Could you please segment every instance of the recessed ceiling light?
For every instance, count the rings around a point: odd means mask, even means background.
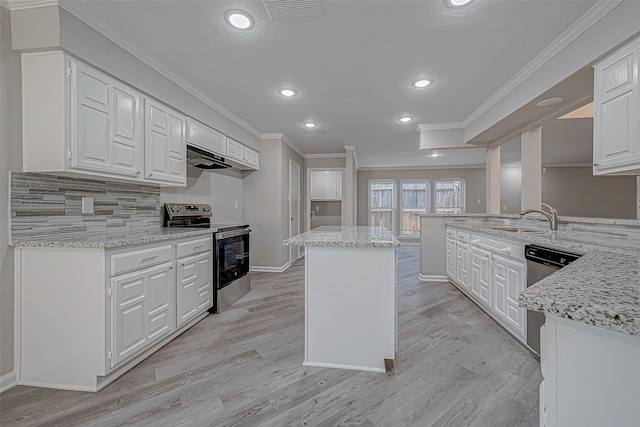
[[[539,101],[536,105],[540,107],[545,107],[555,105],[561,103],[565,99],[561,97],[552,97],[554,98],[550,98]]]
[[[252,28],[254,23],[252,18],[245,12],[238,10],[230,10],[225,13],[225,18],[229,24],[235,28],[244,30]]]
[[[277,91],[283,96],[288,97],[292,97],[296,95],[297,93],[298,92],[293,89],[289,88],[284,88]]]
[[[305,121],[304,126],[308,128],[313,128],[317,126],[316,123],[312,122],[306,122]]]
[[[412,83],[413,86],[417,88],[423,88],[429,86],[431,83],[432,85],[432,79],[428,78],[420,78]]]
[[[429,156],[435,158],[435,157],[439,157],[443,155],[440,153],[432,153],[434,154],[430,154]]]
[[[410,122],[413,118],[409,116],[402,116],[404,117],[400,117],[399,120],[400,122],[405,123]]]
[[[464,6],[473,1],[474,0],[446,0],[446,3],[451,7],[460,7]]]

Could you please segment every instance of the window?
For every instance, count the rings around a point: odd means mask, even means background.
[[[427,214],[430,210],[429,204],[430,200],[430,185],[428,180],[402,180],[401,185],[402,190],[400,203],[401,205],[401,228],[403,236],[417,236],[420,232],[420,218],[415,214]]]
[[[435,213],[465,213],[465,185],[464,180],[461,180],[435,180]]]
[[[395,191],[395,181],[391,180],[371,180],[369,183],[369,225],[374,226],[383,226],[392,232],[394,231]]]

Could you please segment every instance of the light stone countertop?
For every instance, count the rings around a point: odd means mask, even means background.
[[[505,225],[491,224],[473,224],[451,223],[446,226],[469,231],[475,231],[553,248],[566,249],[585,254],[577,260],[521,292],[518,301],[520,306],[527,309],[635,336],[640,336],[640,240],[605,232],[553,232],[547,229],[542,229],[535,233],[516,233],[495,229]]]
[[[575,224],[587,224],[602,225],[623,226],[640,227],[640,220],[632,219],[603,218],[591,217],[583,217],[559,216],[558,218],[560,224],[574,223]],[[492,219],[531,219],[536,217],[528,216],[524,217],[518,214],[498,214],[476,213],[470,213],[468,214],[419,214],[416,216],[424,217],[463,218],[467,217],[471,218]],[[538,218],[542,222],[548,224],[547,220],[543,218]]]
[[[322,226],[303,233],[283,241],[283,245],[300,246],[344,247],[365,248],[396,248],[400,246],[398,239],[389,231],[383,227],[355,226]]]
[[[156,230],[124,234],[115,232],[107,233],[101,233],[51,237],[44,237],[40,239],[33,239],[13,240],[10,245],[19,248],[38,247],[61,248],[85,248],[104,249],[148,243],[204,235],[210,235],[216,230],[209,228],[162,228]]]

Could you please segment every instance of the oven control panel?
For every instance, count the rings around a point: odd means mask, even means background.
[[[165,203],[165,208],[169,218],[184,217],[192,217],[196,218],[207,217],[212,217],[212,210],[209,204],[189,204],[169,203]]]

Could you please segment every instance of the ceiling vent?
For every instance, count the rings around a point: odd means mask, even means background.
[[[323,10],[321,0],[263,0],[271,17],[272,20],[277,20],[290,19],[323,15]]]

